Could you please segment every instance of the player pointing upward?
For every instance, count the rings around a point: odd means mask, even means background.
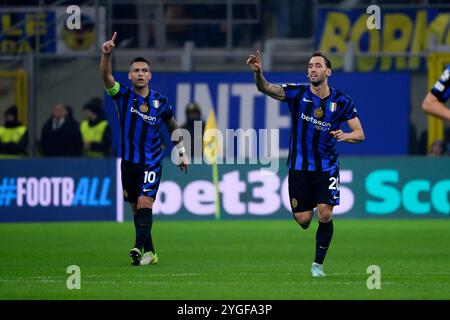
[[[314,53],[308,62],[308,71],[309,85],[295,84],[274,85],[265,80],[262,70],[261,55],[258,50],[255,55],[250,55],[247,60],[253,72],[257,88],[261,92],[281,101],[287,102],[291,113],[292,125],[288,160],[289,174],[288,182],[291,207],[295,219],[302,228],[307,229],[313,217],[313,209],[317,207],[319,225],[316,235],[316,249],[315,258],[311,270],[313,277],[324,276],[323,267],[323,262],[333,234],[333,224],[332,217],[333,207],[339,204],[339,170],[338,155],[336,149],[336,141],[342,141],[356,143],[364,140],[364,134],[354,102],[346,95],[328,85],[328,78],[331,74],[331,63],[322,53]],[[347,122],[352,131],[347,134],[338,128],[343,120]]]
[[[121,150],[122,154],[121,173],[125,201],[130,202],[133,211],[136,235],[135,244],[129,253],[133,265],[145,265],[158,263],[158,259],[154,249],[151,233],[152,221],[152,207],[155,200],[160,182],[164,152],[161,146],[161,138],[159,130],[164,121],[171,135],[174,130],[179,138],[175,143],[181,159],[180,168],[187,173],[188,162],[183,145],[181,133],[177,132],[178,126],[173,116],[172,107],[167,97],[149,88],[149,82],[151,78],[150,65],[146,59],[139,57],[131,61],[128,77],[132,84],[132,88],[125,87],[113,78],[110,56],[115,44],[117,34],[115,31],[111,39],[103,44],[100,69],[105,88],[114,101],[116,106],[121,128]],[[142,256],[142,247],[145,251]]]

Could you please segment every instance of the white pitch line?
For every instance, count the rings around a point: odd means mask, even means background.
[[[417,273],[401,273],[403,272],[395,273],[389,273],[381,272],[381,275],[450,275],[450,272],[435,272]],[[362,275],[366,276],[368,274],[366,273],[328,273],[331,275]]]

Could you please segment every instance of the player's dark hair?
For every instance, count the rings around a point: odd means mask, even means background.
[[[147,64],[150,68],[150,62],[146,59],[142,57],[138,57],[134,58],[130,63],[130,67],[133,63],[138,62],[143,62],[147,63]]]
[[[311,56],[308,61],[309,61],[314,57],[322,57],[324,59],[326,67],[330,69],[331,69],[331,63],[329,59],[324,55],[320,52],[314,52]]]

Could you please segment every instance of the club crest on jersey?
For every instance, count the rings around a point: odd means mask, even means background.
[[[153,100],[152,103],[154,108],[158,109],[160,105],[159,100]]]
[[[323,112],[322,108],[319,107],[315,109],[314,112],[314,116],[317,118],[321,118],[323,116]]]
[[[337,107],[337,103],[335,102],[330,102],[329,105],[329,109],[332,113],[333,112],[335,111]]]
[[[140,111],[143,113],[149,112],[148,111],[149,109],[148,105],[144,104],[143,103],[140,107]]]

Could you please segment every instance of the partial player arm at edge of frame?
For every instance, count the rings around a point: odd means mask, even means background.
[[[268,82],[263,75],[262,71],[258,71],[260,72],[254,72],[254,77],[255,81],[258,91],[268,95],[273,98],[280,101],[284,101],[286,97],[285,94],[284,89],[279,85],[275,85],[271,83]]]
[[[445,120],[450,121],[450,109],[447,108],[442,102],[438,100],[434,94],[430,92],[428,92],[422,104],[422,108],[425,113],[436,116],[440,118]]]
[[[188,161],[185,148],[183,144],[183,136],[174,117],[172,116],[169,120],[165,121],[168,130],[171,137],[172,142],[174,142],[175,148],[176,148],[181,161],[179,165],[181,170],[184,170],[186,174],[187,173],[188,167]]]

